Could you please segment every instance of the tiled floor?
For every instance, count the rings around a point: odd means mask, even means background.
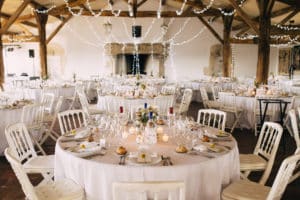
[[[15,200],[24,199],[24,195],[22,191],[21,187],[16,178],[5,158],[0,156],[0,200]],[[275,177],[279,167],[283,159],[289,155],[293,154],[295,147],[295,143],[293,139],[286,133],[284,133],[285,140],[285,144],[282,143],[278,151],[275,163],[272,172],[271,176],[268,181],[267,185],[271,186]],[[248,130],[243,130],[237,129],[233,134],[237,141],[239,147],[240,153],[251,153],[253,150],[257,139],[254,135],[252,131]],[[293,200],[300,199],[300,178],[288,185],[288,186],[284,194],[283,199],[288,200]],[[196,118],[196,114],[201,105],[197,103],[192,103],[188,114]],[[54,152],[54,142],[48,140],[47,143],[44,147],[49,155]],[[31,175],[30,177],[34,184],[39,183],[37,182],[42,178],[38,175]],[[253,173],[250,178],[253,180],[257,180],[261,173]]]

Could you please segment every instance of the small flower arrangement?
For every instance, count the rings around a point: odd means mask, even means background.
[[[140,86],[142,90],[145,90],[146,89],[146,85],[143,83],[141,83]]]
[[[145,126],[149,119],[149,113],[151,112],[153,113],[152,117],[153,115],[153,120],[155,121],[158,115],[158,113],[157,108],[153,107],[154,106],[150,106],[147,108],[139,108],[136,114],[137,118],[137,122],[138,121],[144,124]]]
[[[257,81],[255,78],[254,83],[255,88],[259,88],[260,83],[258,82]]]

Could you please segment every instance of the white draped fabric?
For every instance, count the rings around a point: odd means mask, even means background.
[[[63,178],[70,178],[85,188],[86,196],[88,200],[103,200],[112,199],[112,183],[123,181],[166,181],[177,180],[184,181],[186,185],[186,199],[193,200],[199,200],[203,199],[218,200],[220,199],[221,190],[233,181],[239,179],[239,154],[236,141],[221,142],[233,148],[223,153],[214,153],[216,157],[212,158],[208,158],[204,156],[198,155],[181,154],[175,153],[175,145],[168,143],[159,143],[150,147],[152,151],[157,152],[159,155],[170,156],[174,165],[170,166],[162,166],[161,164],[150,166],[133,166],[128,164],[124,165],[118,165],[119,157],[114,151],[115,147],[109,148],[104,156],[96,156],[91,159],[86,159],[77,157],[73,154],[65,150],[69,146],[76,145],[76,142],[61,142],[62,137],[56,145],[55,166],[55,179],[59,180]],[[129,152],[137,151],[138,147],[134,139],[131,135],[124,144]]]

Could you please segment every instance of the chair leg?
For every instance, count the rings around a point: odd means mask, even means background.
[[[231,132],[232,134],[235,128],[239,122],[239,118],[241,114],[240,113],[238,114],[239,113],[234,113],[235,119],[235,121],[231,128],[230,134]]]
[[[54,173],[52,172],[45,172],[41,173],[43,177],[43,179],[38,185],[50,184],[53,183],[54,179]]]

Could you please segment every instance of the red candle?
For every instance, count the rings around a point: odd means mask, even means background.
[[[169,114],[173,114],[173,107],[169,107]]]
[[[120,110],[119,108],[120,113],[123,113],[123,106],[120,106]]]

